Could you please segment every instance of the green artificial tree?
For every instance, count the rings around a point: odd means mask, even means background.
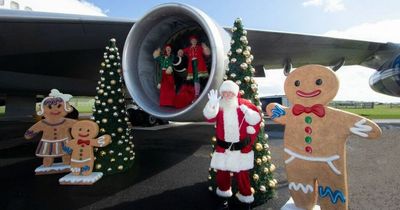
[[[255,70],[252,66],[253,55],[251,55],[251,48],[248,44],[247,35],[247,31],[243,29],[242,20],[239,18],[235,20],[232,30],[231,49],[228,53],[229,63],[224,80],[231,80],[238,84],[240,88],[239,94],[244,98],[249,100],[256,105],[262,116],[264,116],[258,94],[258,86],[253,77]],[[266,135],[264,129],[265,123],[263,119],[260,125],[260,131],[253,147],[255,157],[254,158],[254,167],[250,172],[250,177],[252,189],[255,198],[254,203],[256,205],[262,204],[274,196],[277,181],[273,177],[273,172],[276,168],[274,164],[271,163],[271,155],[268,143],[268,135]],[[215,191],[217,187],[215,177],[216,171],[210,168],[208,177],[210,184],[209,191]],[[238,189],[233,188],[237,185],[232,185],[232,188],[234,195]],[[216,137],[213,136],[212,141],[215,145]]]
[[[113,142],[105,148],[95,148],[95,170],[100,171],[107,175],[122,172],[127,170],[133,165],[135,154],[133,150],[134,146],[132,140],[133,139],[131,131],[128,127],[128,118],[126,112],[123,83],[121,73],[122,73],[121,68],[120,57],[115,39],[110,39],[109,44],[105,49],[104,56],[100,69],[100,80],[98,81],[97,94],[93,111],[93,118],[100,127],[99,135],[110,134]]]

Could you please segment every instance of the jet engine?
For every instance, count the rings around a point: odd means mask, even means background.
[[[158,118],[177,121],[199,121],[204,119],[202,115],[202,110],[208,100],[207,93],[212,89],[217,89],[222,82],[228,60],[227,55],[229,48],[230,34],[203,12],[197,9],[187,5],[175,3],[164,4],[154,8],[141,19],[135,23],[128,35],[124,46],[122,63],[125,82],[128,90],[134,101],[146,112]],[[211,51],[208,65],[209,71],[209,78],[199,97],[191,104],[181,109],[159,106],[159,92],[155,79],[156,69],[155,62],[153,58],[153,51],[171,41],[171,39],[179,39],[180,34],[190,33],[192,31],[196,31],[203,34],[202,42],[206,41]]]
[[[376,91],[387,95],[395,96],[399,97],[400,95],[400,55],[397,55],[392,59],[383,64],[378,70],[378,71],[371,76],[369,81],[370,85],[371,88]]]

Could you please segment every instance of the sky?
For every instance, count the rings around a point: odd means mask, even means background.
[[[245,1],[233,0],[227,1],[219,0],[204,0],[200,1],[190,0],[173,1],[191,5],[202,10],[220,25],[231,27],[236,17],[241,17],[246,28],[295,33],[327,36],[381,42],[389,42],[400,43],[400,14],[398,10],[400,6],[400,0],[387,0],[383,1],[373,0],[260,0]],[[19,0],[26,2],[47,2],[47,7],[51,7],[49,2],[57,2],[54,7],[61,8],[67,13],[75,13],[116,17],[138,20],[152,8],[160,4],[167,3],[172,1],[151,0],[56,0]],[[388,96],[374,92],[368,85],[369,77],[376,71],[360,66],[344,66],[336,73],[339,77],[341,86],[335,100],[345,100],[391,102],[400,102],[400,98]],[[260,95],[278,95],[283,94],[283,82],[285,78],[280,70],[266,71],[266,78],[258,79],[261,92]]]

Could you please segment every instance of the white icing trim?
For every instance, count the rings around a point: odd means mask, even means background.
[[[236,196],[240,202],[241,201],[243,203],[252,203],[254,201],[254,197],[253,195],[245,196],[241,194],[240,193],[239,191],[237,194],[236,192]]]
[[[68,140],[68,137],[65,138],[57,140],[53,140],[41,139],[41,141],[46,142],[52,143],[65,141]]]
[[[300,183],[290,182],[288,188],[291,190],[299,191],[300,189],[305,193],[313,192],[314,190],[312,185]]]
[[[352,126],[350,129],[350,130],[352,133],[361,137],[367,138],[368,136],[368,134],[366,134],[372,130],[372,127],[368,125],[363,125],[367,122],[366,119],[361,119],[361,120],[355,123],[353,128]]]
[[[42,150],[42,155],[45,155],[47,148],[48,143],[45,142]]]
[[[71,158],[71,162],[80,163],[86,162],[91,160],[91,158],[89,158],[82,160],[78,160]]]
[[[105,145],[105,137],[104,136],[100,136],[97,141],[97,142],[101,148],[102,147]]]
[[[235,151],[225,150],[225,152],[224,153],[214,152],[211,160],[210,167],[218,170],[236,172],[252,169],[254,166],[254,153],[255,152],[251,151],[248,153],[241,153],[241,151]]]
[[[255,134],[256,131],[253,126],[247,126],[246,129],[247,133],[250,134]]]
[[[59,144],[57,141],[55,145],[56,149],[56,155],[60,154],[59,153],[58,143]]]
[[[286,160],[285,159],[285,164],[287,164],[294,160],[296,158],[301,159],[306,161],[325,162],[329,165],[331,169],[335,174],[339,175],[342,173],[334,166],[332,161],[339,159],[341,157],[338,155],[334,155],[327,157],[311,157],[302,155],[292,151],[290,149],[286,148],[284,148],[284,151],[290,155],[292,156]]]
[[[78,173],[82,170],[81,169],[80,167],[71,167],[70,171],[71,169],[71,172],[75,172]]]
[[[231,197],[233,193],[232,192],[230,187],[230,189],[226,191],[221,191],[217,186],[216,194],[221,197]]]

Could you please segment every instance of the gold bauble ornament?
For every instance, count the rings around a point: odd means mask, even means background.
[[[213,191],[213,190],[212,186],[209,186],[208,189],[209,191]]]
[[[112,171],[112,168],[108,168],[107,171]]]
[[[212,179],[211,175],[209,175],[208,178],[210,181]]]
[[[262,161],[260,158],[257,158],[256,160],[256,164],[259,165],[261,165]]]
[[[255,148],[257,151],[261,151],[263,148],[261,144],[260,143],[256,143]]]
[[[110,104],[114,103],[113,102],[113,99],[111,98],[110,98],[106,101]]]
[[[267,143],[263,145],[264,149],[269,149],[269,145]]]
[[[97,169],[101,169],[102,165],[100,164],[96,164],[95,168]]]
[[[217,140],[218,139],[214,136],[211,138],[212,142],[216,142]]]
[[[115,85],[116,84],[116,80],[111,80],[110,83],[111,85]]]
[[[262,122],[260,124],[260,128],[264,128],[265,124],[266,123]],[[261,111],[261,110],[260,109],[260,111]]]
[[[118,128],[117,130],[120,134],[121,132],[122,134],[123,130],[122,128]]]
[[[106,131],[104,130],[106,129],[102,128],[101,127],[100,132],[104,132],[103,133]]]
[[[118,170],[123,170],[123,165],[119,165],[118,168]]]
[[[241,90],[239,91],[240,95],[244,95],[245,94],[244,90]]]
[[[266,166],[263,170],[263,172],[267,174],[268,172],[269,174],[269,170]]]
[[[269,159],[265,156],[262,156],[262,160],[263,162],[267,162],[268,160]]]
[[[106,152],[104,150],[100,152],[101,157],[102,156],[105,156],[106,154]]]
[[[276,167],[274,164],[271,164],[269,168],[269,169],[271,172],[275,171]]]
[[[254,174],[253,176],[253,180],[256,181],[260,180],[259,179],[259,175],[258,174]]]
[[[250,81],[250,77],[249,76],[245,76],[244,80],[246,80],[244,81],[248,83]]]
[[[105,118],[104,118],[100,121],[103,123],[107,123],[109,121]]]
[[[103,94],[104,92],[104,90],[103,89],[99,89],[98,92],[98,94]]]
[[[275,188],[276,187],[276,183],[272,180],[269,181],[269,185],[271,188]]]
[[[266,187],[263,185],[260,186],[260,191],[262,192],[266,192]]]
[[[111,162],[115,162],[115,158],[111,158],[110,161]]]

